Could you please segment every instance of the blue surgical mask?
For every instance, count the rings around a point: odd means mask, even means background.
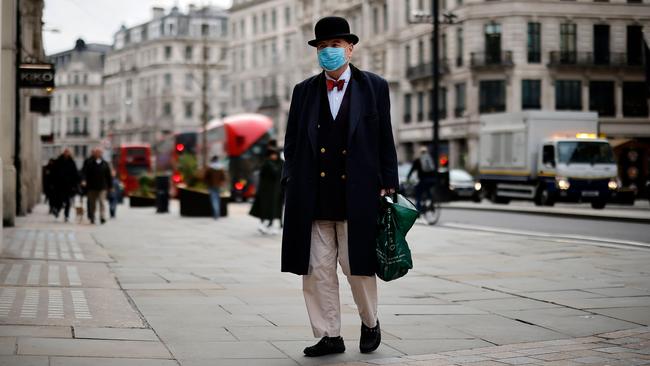
[[[347,62],[345,54],[345,48],[337,47],[327,47],[318,51],[318,57],[319,63],[322,68],[327,71],[334,71],[340,68]]]

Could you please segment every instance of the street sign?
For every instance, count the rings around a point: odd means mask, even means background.
[[[54,83],[55,73],[54,64],[21,64],[19,70],[19,88],[52,88],[56,85]]]

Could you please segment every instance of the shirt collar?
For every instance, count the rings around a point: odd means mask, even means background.
[[[343,73],[339,78],[338,80],[345,80],[345,83],[348,83],[350,79],[351,75],[351,69],[349,65],[350,64],[348,64],[345,71]],[[331,80],[336,80],[331,77],[325,71],[325,75],[326,79]]]

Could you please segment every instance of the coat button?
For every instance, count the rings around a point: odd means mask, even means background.
[[[342,176],[341,174],[341,179],[345,180],[346,179],[346,175],[344,173]]]
[[[325,172],[321,172],[320,175],[321,177],[325,177],[326,173],[325,175]]]
[[[345,155],[346,155],[347,151],[346,150],[342,150],[342,154]]]
[[[325,148],[321,148],[320,151],[321,153],[325,153],[326,149]]]
[[[317,124],[317,128],[320,128],[320,124]]]

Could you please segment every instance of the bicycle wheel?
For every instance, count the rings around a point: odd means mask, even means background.
[[[424,209],[421,216],[425,221],[428,225],[435,225],[438,221],[440,217],[441,211],[441,206],[439,201],[435,199],[427,199],[423,204]]]

